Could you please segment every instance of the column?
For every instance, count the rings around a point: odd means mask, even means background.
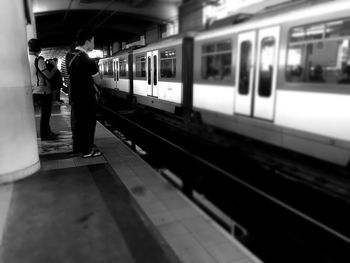
[[[10,182],[30,175],[38,171],[40,167],[33,106],[29,65],[28,61],[26,24],[27,22],[24,4],[24,0],[2,0],[0,11],[0,31],[2,34],[0,45],[0,59],[1,57],[0,70],[1,73],[0,82],[0,183]],[[31,17],[31,10],[28,11]]]

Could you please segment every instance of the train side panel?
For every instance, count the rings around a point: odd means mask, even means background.
[[[349,54],[344,54],[344,42],[347,43],[346,51],[349,49],[349,44],[350,34],[345,39],[339,36],[309,41],[304,39],[300,44],[287,40],[293,37],[293,30],[297,30],[301,28],[313,26],[313,27],[327,25],[327,23],[338,24],[350,19],[348,14],[349,10],[328,14],[324,14],[321,18],[315,17],[288,23],[284,26],[283,33],[283,53],[280,59],[280,65],[278,99],[276,101],[276,114],[275,123],[282,126],[317,134],[336,139],[350,141],[350,123],[346,120],[350,120],[350,93],[349,84],[341,84],[340,81],[344,76],[342,64],[350,62],[350,58]],[[323,79],[316,80],[313,75],[316,69],[320,64],[324,69]],[[307,55],[301,52],[299,59],[294,57],[296,51],[303,52],[307,51],[305,45],[307,45],[309,49],[313,49],[313,54]],[[305,64],[301,62],[306,60],[311,65],[308,71]],[[347,56],[348,62],[344,60]],[[347,19],[341,18],[348,16]]]
[[[119,97],[126,99],[131,96],[132,96],[133,91],[132,78],[132,67],[129,66],[132,65],[132,55],[129,54],[133,52],[130,50],[131,51],[126,51],[116,54],[114,58],[114,73],[115,83],[116,95]]]
[[[113,58],[111,57],[109,58],[101,59],[99,62],[99,70],[101,75],[103,76],[101,82],[101,87],[104,88],[111,89],[115,89],[116,85],[114,77]]]
[[[196,110],[200,112],[205,123],[242,134],[262,141],[341,165],[346,165],[350,157],[350,93],[349,89],[350,77],[350,35],[347,29],[350,24],[349,19],[350,3],[338,3],[333,2],[309,6],[303,10],[289,12],[257,21],[201,34],[195,40],[195,75],[193,89],[193,104]],[[225,37],[233,39],[232,48],[232,68],[237,64],[233,78],[229,83],[223,81],[224,69],[227,64],[222,56],[225,50],[223,41]],[[208,71],[208,67],[215,59],[221,63],[221,70]],[[270,28],[278,28],[273,34],[262,37],[262,33],[269,33]],[[258,104],[267,102],[266,98],[271,98],[267,108]],[[225,89],[232,89],[231,94],[224,93]],[[323,77],[318,76],[322,73]]]
[[[349,40],[350,36],[347,29],[349,24],[349,4],[344,5],[331,4],[328,9],[336,9],[336,12],[326,12],[321,16],[311,17],[287,23],[284,26],[284,60],[281,60],[281,67],[282,71],[280,75],[276,117],[275,123],[287,128],[284,141],[287,147],[301,152],[308,152],[312,151],[312,155],[317,156],[322,159],[344,165],[349,161],[350,137],[350,127],[348,121],[350,117],[349,106],[350,95],[349,86],[343,80],[347,80],[346,68],[350,61],[349,52]],[[304,29],[308,35],[312,28],[317,39],[299,39],[294,37],[300,29]],[[323,37],[319,37],[316,29],[321,30],[323,26],[326,30]],[[294,136],[289,135],[293,132],[299,132]],[[306,131],[302,134],[298,131]],[[294,138],[300,138],[299,142]]]
[[[195,41],[194,46],[194,71],[193,98],[193,108],[198,111],[211,111],[232,116],[234,112],[235,90],[235,81],[234,77],[235,65],[235,37],[231,34],[226,34],[211,38],[206,39],[199,41]]]
[[[234,87],[219,85],[193,84],[193,105],[194,109],[201,110],[211,111],[232,116],[234,108],[234,96],[235,92]]]
[[[165,101],[172,102],[177,104],[181,104],[182,102],[182,93],[183,87],[182,83],[177,82],[173,82],[159,81],[159,85],[158,98]]]
[[[148,106],[174,113],[177,107],[181,107],[183,101],[182,66],[182,39],[177,39],[173,41],[167,40],[135,51],[133,55],[134,62],[133,65],[133,73],[134,78],[133,82],[134,88],[134,94],[137,102]]]
[[[130,86],[129,79],[127,78],[125,79],[120,79],[117,85],[117,89],[122,92],[126,93],[130,93]]]
[[[134,95],[144,96],[147,97],[147,89],[145,89],[145,85],[144,80],[140,80],[134,79]]]

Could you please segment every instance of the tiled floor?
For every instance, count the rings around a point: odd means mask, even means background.
[[[200,263],[238,263],[261,262],[236,240],[224,232],[215,222],[196,207],[135,153],[100,124],[96,126],[95,144],[105,155],[101,157],[84,159],[78,155],[68,154],[71,150],[71,139],[68,110],[63,104],[51,118],[52,130],[59,133],[58,141],[49,142],[38,141],[41,156],[41,169],[39,175],[11,184],[0,186],[0,234],[5,232],[0,255],[8,260],[2,262],[14,262],[14,254],[19,251],[27,255],[29,250],[20,248],[27,242],[32,242],[37,234],[43,242],[46,238],[44,234],[38,234],[42,230],[38,221],[33,229],[27,224],[27,229],[21,228],[21,220],[8,221],[21,211],[23,217],[29,216],[40,219],[39,211],[45,214],[43,221],[44,229],[48,230],[50,226],[59,226],[60,232],[55,229],[55,233],[65,235],[73,249],[68,251],[66,246],[60,246],[60,253],[65,259],[79,250],[78,246],[92,246],[96,255],[103,252],[105,259],[96,262],[110,262],[120,259],[112,262],[150,262],[154,263],[169,262]],[[68,218],[73,215],[59,213],[58,208],[62,211],[68,207],[81,213],[74,212],[76,218],[80,216],[84,222],[91,217],[91,209],[86,209],[87,205],[94,207],[94,212],[98,213],[97,219],[111,227],[109,228],[94,223],[87,225],[90,227],[88,239],[103,242],[110,241],[123,247],[123,256],[114,253],[109,245],[97,247],[80,239],[86,238],[79,229],[75,236],[76,242],[65,232]],[[41,198],[52,196],[43,207],[38,211],[25,209],[25,200],[22,192],[31,192],[25,186],[35,185],[34,181],[41,187],[35,186],[34,200],[41,203]],[[11,243],[8,234],[10,229],[19,235],[31,234],[34,238],[26,238],[17,244]],[[43,250],[38,246],[38,254],[30,254],[30,259],[19,262],[35,262],[35,255],[41,255],[41,259],[52,259],[44,253],[53,253],[50,247]],[[70,195],[70,191],[79,193],[74,197],[75,207],[66,199],[66,204],[59,200],[61,194]],[[140,252],[146,245],[153,249],[151,255]],[[95,262],[82,256],[79,261],[63,261],[66,262]],[[137,217],[138,222],[133,225],[126,215]],[[20,200],[23,204],[17,203],[17,207],[23,207],[14,214],[13,205]],[[120,195],[124,190],[125,204],[119,203]],[[136,231],[136,225],[146,227],[141,231]],[[104,239],[101,233],[109,232],[108,238]],[[40,191],[48,191],[46,195],[40,195]],[[123,206],[132,207],[132,210],[125,210]],[[125,229],[134,229],[128,235]],[[57,237],[57,242],[65,240]],[[59,187],[68,187],[64,191]],[[21,199],[13,199],[21,195]],[[23,210],[30,214],[23,214]],[[138,236],[141,232],[146,234]],[[36,250],[33,246],[28,247]],[[34,206],[33,202],[28,202]]]

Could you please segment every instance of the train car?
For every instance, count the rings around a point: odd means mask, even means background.
[[[110,57],[106,58],[100,59],[98,64],[99,66],[99,71],[100,73],[103,77],[101,83],[101,87],[103,88],[110,89],[114,89],[116,88],[115,77],[115,71],[113,61],[114,58],[113,57]]]
[[[194,37],[194,70],[193,93],[193,109],[201,114],[202,119],[205,123],[271,144],[343,166],[348,165],[350,156],[350,1],[333,1],[317,3],[313,1],[301,5],[293,3],[285,8],[268,12],[242,23],[199,33]]]
[[[192,81],[192,48],[193,38],[184,36],[176,36],[159,42],[150,44],[145,47],[137,49],[133,51],[133,79],[134,95],[136,102],[148,106],[173,113],[179,113],[184,111],[189,111],[192,103],[191,87]]]
[[[129,48],[121,51],[114,55],[114,56],[102,59],[99,62],[99,69],[103,76],[101,86],[104,88],[113,90],[115,95],[121,98],[126,99],[131,99],[133,95],[133,74],[132,67],[133,63],[132,56],[132,52],[133,48]]]

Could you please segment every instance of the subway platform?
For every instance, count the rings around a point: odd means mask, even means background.
[[[41,168],[36,174],[16,182],[0,186],[0,218],[1,252],[0,262],[9,263],[48,263],[79,262],[90,263],[104,262],[133,263],[250,263],[262,262],[236,240],[225,232],[211,219],[195,206],[134,152],[99,123],[96,128],[95,144],[104,154],[104,156],[84,159],[80,155],[72,154],[69,105],[64,104],[53,106],[54,110],[51,119],[51,129],[60,135],[53,141],[41,141],[38,135],[38,145],[40,154]],[[40,116],[36,114],[37,128]]]

